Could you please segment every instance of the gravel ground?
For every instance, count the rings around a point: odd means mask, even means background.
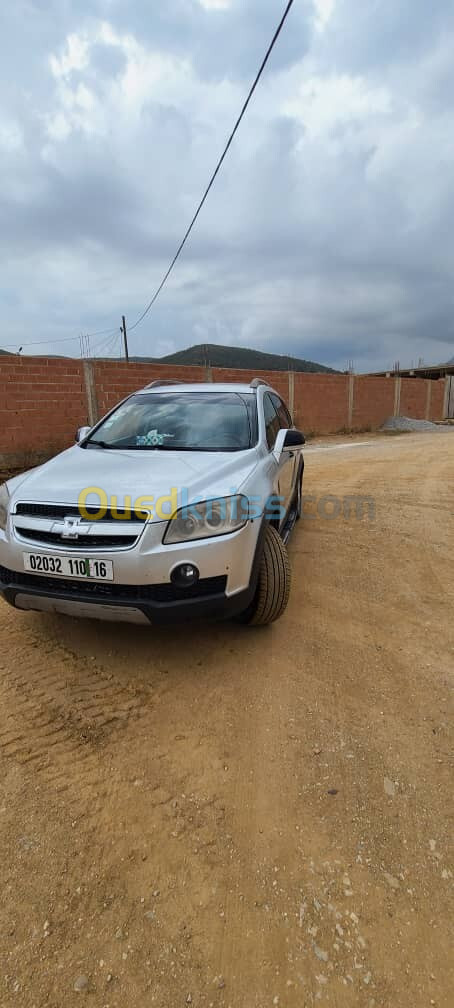
[[[454,532],[452,518],[454,439],[437,434],[390,439],[307,454],[306,495],[366,494],[375,497],[376,519],[305,517],[289,544],[295,580],[289,607],[281,622],[265,630],[226,625],[171,630],[118,626],[16,612],[0,602],[0,1003],[3,1008],[71,1008],[85,1004],[94,1008],[310,1008],[317,1004],[342,1008],[451,1008],[454,983],[449,937],[453,909],[449,690],[453,674]]]
[[[406,417],[389,417],[380,430],[385,431],[416,432],[429,431],[435,432],[447,429],[430,421],[414,419]]]

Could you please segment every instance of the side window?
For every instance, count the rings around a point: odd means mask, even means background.
[[[281,399],[276,394],[271,394],[271,399],[278,415],[281,429],[288,429],[292,428],[293,424],[291,416],[287,408]]]
[[[264,397],[263,404],[267,443],[270,450],[274,448],[275,441],[281,425],[270,395],[267,392]]]

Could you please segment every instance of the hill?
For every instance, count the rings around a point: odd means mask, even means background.
[[[230,369],[243,369],[251,371],[286,371],[335,374],[340,372],[321,364],[292,356],[275,354],[248,348],[234,347],[212,344],[201,344],[161,357],[131,355],[130,360],[134,362],[164,364],[209,366]],[[59,354],[46,354],[45,356],[61,358]],[[0,355],[7,355],[8,351],[0,349]],[[119,361],[124,358],[112,358]]]
[[[297,372],[308,372],[339,373],[333,369],[320,364],[291,356],[274,354],[249,348],[234,347],[212,344],[201,344],[158,358],[153,359],[154,363],[166,364],[210,366],[230,369],[261,370],[270,371],[291,370]],[[149,358],[135,356],[130,359],[139,362],[152,361]]]

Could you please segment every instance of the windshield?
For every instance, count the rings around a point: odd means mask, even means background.
[[[254,433],[255,397],[231,393],[155,393],[132,396],[99,425],[83,446],[87,448],[98,446],[105,449],[170,450],[235,451],[249,449],[255,442]]]

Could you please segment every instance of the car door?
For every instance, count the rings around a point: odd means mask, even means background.
[[[286,453],[287,464],[284,469],[285,491],[288,496],[288,502],[290,506],[293,499],[296,486],[299,458],[298,453],[290,451]],[[290,413],[285,404],[276,393],[271,393],[271,399],[278,415],[280,423],[280,428],[287,430],[292,429],[294,425]]]
[[[287,417],[282,414],[280,418],[276,405],[283,405],[278,397],[270,393],[265,393],[263,406],[264,410],[265,423],[267,442],[270,452],[274,450],[277,434],[281,428],[288,429],[289,425]],[[293,452],[283,451],[278,467],[278,491],[283,500],[283,505],[286,513],[289,509],[293,495],[295,459]]]

